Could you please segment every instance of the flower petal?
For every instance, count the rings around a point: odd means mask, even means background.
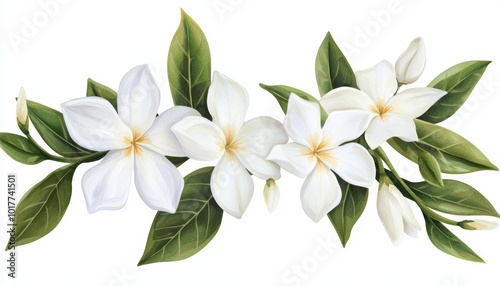
[[[320,100],[321,105],[327,113],[331,113],[335,111],[350,110],[363,110],[370,111],[374,103],[370,97],[365,93],[357,89],[349,87],[340,87],[332,90],[323,96]]]
[[[197,116],[188,116],[172,126],[171,130],[177,138],[185,154],[189,157],[196,160],[209,161],[220,158],[224,152],[225,148],[225,138],[221,129],[212,122],[205,118]]]
[[[320,108],[318,103],[308,101],[303,99],[292,93],[289,98],[286,116],[285,115],[284,127],[287,133],[293,141],[306,146],[311,147],[321,142],[322,138],[320,115]]]
[[[384,104],[392,96],[393,96],[397,89],[397,82],[394,67],[388,61],[384,60],[378,64],[368,69],[356,72],[356,76],[357,84],[361,91],[365,92],[371,98],[374,103],[377,103],[381,100]]]
[[[102,210],[116,210],[122,208],[125,204],[128,197],[130,187],[133,165],[133,156],[125,156],[126,150],[109,151],[101,162],[87,171],[82,178],[82,187],[87,206],[88,212],[93,213]]]
[[[404,52],[400,56],[397,60],[395,65],[395,69],[398,82],[405,84],[410,84],[416,81],[420,76],[423,72],[426,62],[426,54],[425,45],[423,39],[418,37],[412,41]]]
[[[320,162],[318,163],[312,172],[308,175],[303,184],[301,191],[301,198],[302,206],[305,212],[314,222],[318,222],[329,212],[339,204],[342,196],[341,189],[335,176],[326,165]]]
[[[374,118],[369,125],[365,134],[365,138],[370,148],[373,150],[390,138],[394,137],[398,137],[403,140],[409,142],[418,140],[415,124],[412,118],[401,114],[391,112],[384,115],[383,119],[379,116]]]
[[[394,245],[398,245],[401,241],[404,229],[404,225],[402,215],[402,211],[397,199],[390,192],[388,187],[389,186],[385,185],[379,189],[377,200],[377,209],[379,217],[391,240]]]
[[[149,130],[145,134],[148,139],[146,143],[139,143],[142,145],[160,154],[165,155],[179,157],[185,156],[184,152],[181,147],[175,135],[171,130],[171,127],[182,119],[189,116],[202,116],[194,109],[183,106],[175,106],[167,110],[158,116]]]
[[[215,71],[213,75],[213,80],[209,88],[207,99],[207,103],[213,122],[219,126],[223,131],[226,137],[229,137],[237,131],[242,125],[249,105],[247,92],[243,87],[233,80]]]
[[[395,112],[407,115],[412,118],[416,118],[420,116],[426,112],[430,107],[442,97],[448,93],[445,91],[433,88],[412,88],[403,91],[394,96],[390,98],[387,104]]]
[[[394,185],[389,185],[389,190],[394,197],[396,198],[401,209],[404,225],[404,231],[410,236],[417,239],[417,231],[422,230],[419,224],[415,218],[411,208],[408,201]]]
[[[237,218],[241,218],[248,206],[253,195],[254,185],[252,178],[245,168],[239,161],[236,156],[226,153],[214,168],[211,178],[211,187],[212,193],[216,202],[224,211]]]
[[[74,141],[81,146],[94,151],[104,151],[125,148],[131,144],[127,140],[132,140],[132,135],[131,131],[120,119],[111,104],[103,98],[95,97],[88,97],[69,101],[61,105],[64,118],[69,134]]]
[[[182,176],[176,167],[162,155],[159,154],[146,148],[142,148],[141,150],[135,153],[134,173],[136,189],[140,196],[147,205],[154,210],[175,213],[177,208],[184,185],[184,181]]]
[[[117,102],[118,113],[123,122],[129,126],[135,134],[140,135],[144,134],[151,126],[156,117],[160,102],[160,92],[147,65],[141,65],[133,68],[122,78],[119,88]]]
[[[279,165],[284,169],[293,174],[300,177],[304,177],[308,175],[313,169],[317,165],[317,160],[315,156],[313,156],[311,149],[303,145],[296,143],[292,142],[287,144],[280,145],[276,145],[272,150],[267,159],[275,162]]]
[[[356,143],[349,143],[333,149],[319,153],[319,157],[324,163],[344,180],[349,183],[355,185],[367,188],[370,187],[375,179],[375,165],[373,160],[366,149]]]
[[[322,145],[325,146],[324,149],[333,148],[345,142],[350,141],[359,137],[364,133],[373,117],[373,115],[365,111],[357,110],[350,110],[348,111],[337,111],[330,114],[327,119],[322,129],[323,135],[323,140]]]

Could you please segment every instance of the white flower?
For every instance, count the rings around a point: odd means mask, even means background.
[[[279,189],[274,179],[268,179],[266,182],[264,189],[263,196],[264,194],[264,199],[266,203],[269,213],[273,213],[275,210],[279,201],[280,195]]]
[[[301,200],[304,211],[313,221],[317,222],[340,203],[341,195],[341,190],[334,172],[347,182],[358,186],[369,187],[375,179],[375,168],[373,160],[365,148],[356,143],[342,144],[359,137],[366,128],[369,118],[367,112],[357,111],[335,112],[329,115],[323,127],[320,122],[320,108],[319,104],[302,99],[292,93],[289,99],[287,112],[284,124],[286,132],[294,142],[287,144],[275,146],[267,158],[276,162],[284,169],[300,177],[306,177],[301,190]]]
[[[121,80],[118,93],[118,114],[107,100],[97,97],[90,97],[73,100],[62,104],[63,115],[70,135],[75,142],[84,147],[96,151],[105,151],[110,150],[100,163],[87,171],[83,177],[82,185],[89,213],[101,210],[113,210],[122,208],[127,200],[132,176],[134,175],[135,186],[141,198],[152,209],[172,213],[176,211],[184,183],[182,176],[177,169],[164,155],[175,156],[185,156],[174,135],[169,131],[171,126],[179,120],[187,116],[200,115],[196,110],[185,107],[173,107],[156,117],[160,100],[160,93],[146,64],[132,69]]]
[[[348,87],[341,87],[328,92],[320,101],[326,112],[349,110],[363,110],[368,112],[372,119],[365,133],[365,138],[370,148],[375,149],[389,138],[398,137],[405,141],[417,141],[418,137],[413,119],[418,117],[424,113],[438,100],[447,93],[444,91],[432,88],[415,88],[407,89],[393,96],[397,89],[397,83],[393,66],[388,61],[383,61],[375,66],[366,70],[357,72],[356,77],[360,90]]]
[[[473,221],[469,221],[465,222],[466,226],[475,230],[490,230],[495,228],[498,227],[498,223],[490,221],[480,220],[475,220]]]
[[[213,122],[201,117],[188,117],[175,124],[171,129],[177,137],[185,153],[192,159],[206,161],[219,160],[211,176],[211,191],[217,203],[224,211],[237,218],[241,218],[249,204],[254,190],[253,181],[248,171],[259,178],[265,180],[269,178],[278,179],[280,175],[279,166],[265,159],[274,145],[280,143],[285,143],[288,139],[281,123],[269,117],[258,117],[246,122],[244,120],[248,107],[248,96],[246,90],[236,82],[223,75],[215,72],[208,92],[207,103]]]
[[[410,84],[416,81],[421,75],[425,67],[426,61],[426,54],[425,45],[423,39],[419,37],[417,37],[410,43],[408,47],[400,56],[396,62],[395,67],[397,81],[402,84]]]
[[[27,122],[28,116],[26,97],[25,91],[23,87],[21,87],[19,93],[17,100],[16,111],[16,113],[17,119],[20,125],[25,126]]]
[[[417,231],[421,230],[419,225],[414,216],[410,206],[407,200],[394,185],[390,184],[388,185],[384,183],[380,186],[377,199],[377,209],[379,217],[387,232],[393,244],[397,245],[401,240],[404,232],[415,238],[417,237]]]

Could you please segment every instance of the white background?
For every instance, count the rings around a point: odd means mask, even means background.
[[[500,100],[500,44],[498,40],[499,8],[495,1],[482,1],[478,4],[467,1],[259,1],[237,0],[179,1],[93,1],[71,0],[57,3],[47,14],[41,4],[51,1],[19,1],[7,0],[0,3],[0,67],[1,131],[18,133],[15,117],[15,98],[21,85],[25,87],[28,98],[57,109],[62,102],[85,95],[87,77],[116,89],[122,76],[133,66],[145,63],[150,65],[162,93],[161,112],[172,105],[166,74],[166,61],[170,40],[179,25],[181,7],[202,27],[210,44],[213,68],[231,77],[246,87],[251,97],[247,119],[260,115],[270,115],[282,121],[283,113],[271,95],[259,88],[258,83],[292,85],[317,96],[314,68],[316,52],[328,30],[348,57],[354,70],[365,69],[385,58],[393,63],[414,37],[422,36],[426,42],[428,59],[424,75],[415,85],[424,86],[444,69],[466,60],[492,60],[477,90],[457,114],[442,125],[460,133],[479,147],[496,165],[500,165],[500,154],[497,150]],[[18,248],[18,279],[6,278],[5,254],[1,255],[0,276],[9,285],[201,285],[434,285],[449,286],[484,285],[500,285],[500,230],[471,232],[453,228],[454,232],[467,243],[485,260],[486,264],[466,262],[442,253],[432,245],[423,230],[416,240],[406,236],[397,248],[392,245],[378,218],[375,207],[377,186],[371,186],[367,209],[355,227],[347,247],[343,249],[328,218],[314,224],[302,211],[299,198],[301,180],[285,172],[278,183],[281,190],[281,200],[275,213],[268,215],[262,196],[263,182],[257,179],[254,197],[241,221],[226,214],[219,232],[208,246],[195,256],[180,262],[135,266],[142,254],[154,212],[145,205],[133,188],[126,207],[119,211],[88,214],[80,187],[81,175],[95,163],[79,166],[74,178],[72,200],[64,218],[55,230],[41,240]],[[0,152],[1,167],[0,178],[5,178],[10,171],[18,174],[18,198],[60,164],[50,162],[32,166],[21,165]],[[500,173],[486,171],[458,177],[481,191],[500,210]],[[1,246],[6,244],[6,181],[0,195]],[[418,172],[412,164],[393,156],[395,165],[407,177],[418,180]],[[180,168],[184,175],[206,164],[190,161]],[[23,36],[26,21],[37,24],[36,31]],[[24,42],[17,45],[10,40],[15,35],[25,38]],[[424,228],[423,219],[414,205],[418,220]]]

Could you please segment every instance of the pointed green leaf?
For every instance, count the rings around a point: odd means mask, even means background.
[[[317,99],[311,95],[305,92],[295,88],[289,86],[283,85],[275,85],[271,86],[260,83],[260,87],[272,94],[278,102],[284,113],[286,114],[287,111],[288,101],[291,93],[293,93],[300,97],[309,101],[319,103]],[[323,124],[328,116],[328,115],[320,105],[321,113],[321,117]]]
[[[115,109],[116,111],[117,109],[117,94],[114,90],[89,78],[87,82],[87,97],[94,96],[103,98],[110,102]]]
[[[474,262],[480,262],[484,263],[484,260],[481,258],[469,247],[450,231],[441,223],[428,217],[424,215],[426,224],[427,233],[431,241],[437,248],[446,253],[455,257]]]
[[[190,158],[186,157],[173,157],[167,156],[166,158],[173,164],[177,167],[181,166],[184,163]]]
[[[8,155],[13,159],[21,163],[30,165],[37,164],[47,159],[48,159],[41,151],[41,150],[28,139],[24,137],[15,134],[7,133],[0,133],[0,146],[5,152]]]
[[[441,177],[441,172],[438,161],[428,152],[422,149],[418,149],[418,164],[420,173],[425,180],[429,183],[438,187],[443,186],[442,175]]]
[[[350,66],[346,58],[333,39],[330,33],[328,32],[320,46],[320,47],[317,53],[315,65],[317,85],[321,96],[336,88],[345,86],[357,88],[355,75]]]
[[[72,191],[72,178],[78,164],[71,164],[57,169],[31,188],[21,199],[18,204],[16,210],[15,222],[17,226],[16,230],[17,234],[16,239],[16,245],[22,245],[30,243],[46,235],[54,229],[59,223],[63,217],[70,202]]]
[[[463,104],[467,99],[482,76],[486,68],[492,61],[468,61],[456,65],[448,69],[436,77],[428,86],[446,91],[448,92],[422,115],[418,119],[433,123],[438,123],[448,118],[456,112]]]
[[[79,157],[89,155],[95,153],[80,146],[73,141],[70,136],[66,127],[62,113],[51,108],[29,100],[27,103],[29,115],[31,121],[42,138],[52,150],[65,157]]]
[[[414,162],[418,162],[418,148],[424,149],[429,153],[438,161],[442,173],[458,174],[467,173],[482,170],[498,170],[498,168],[488,160],[486,156],[475,146],[465,138],[452,131],[434,124],[419,120],[415,120],[419,142],[405,142],[397,138],[393,138],[387,141],[393,148],[401,154]]]
[[[328,213],[328,217],[335,228],[342,244],[345,247],[350,237],[352,229],[357,221],[359,219],[363,212],[367,203],[368,197],[368,190],[369,189],[349,184],[337,176],[338,181],[342,191],[342,198],[340,204]]]
[[[159,262],[163,262],[181,260],[189,257],[197,253],[210,242],[217,232],[222,221],[223,211],[216,203],[211,193],[210,186],[210,180],[213,169],[212,167],[208,167],[196,171],[185,177],[185,185],[176,214],[172,214],[163,212],[158,212],[153,221],[149,234],[144,253],[138,265],[142,265]]]
[[[211,62],[209,46],[206,38],[203,32],[196,22],[188,16],[185,12],[181,10],[181,22],[173,38],[169,49],[167,69],[170,87],[172,93],[172,97],[175,105],[181,105],[191,107],[199,111],[202,116],[211,119],[207,106],[207,94],[211,79]]]

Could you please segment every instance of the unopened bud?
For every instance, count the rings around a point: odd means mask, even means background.
[[[26,96],[25,91],[23,87],[21,87],[17,100],[16,111],[16,113],[18,124],[23,133],[26,133],[28,129],[28,112],[26,100]]]
[[[490,230],[495,228],[498,227],[498,223],[490,221],[480,220],[476,220],[472,221],[468,220],[469,221],[463,221],[459,223],[460,226],[465,229],[472,230]]]
[[[266,203],[269,213],[273,213],[275,210],[277,206],[279,199],[280,196],[279,189],[274,180],[275,179],[268,179],[266,182],[264,189],[264,199]]]
[[[410,84],[416,81],[420,77],[423,72],[426,62],[426,54],[425,45],[423,39],[419,37],[417,37],[410,43],[408,47],[400,56],[396,62],[395,66],[397,81],[401,84]]]

